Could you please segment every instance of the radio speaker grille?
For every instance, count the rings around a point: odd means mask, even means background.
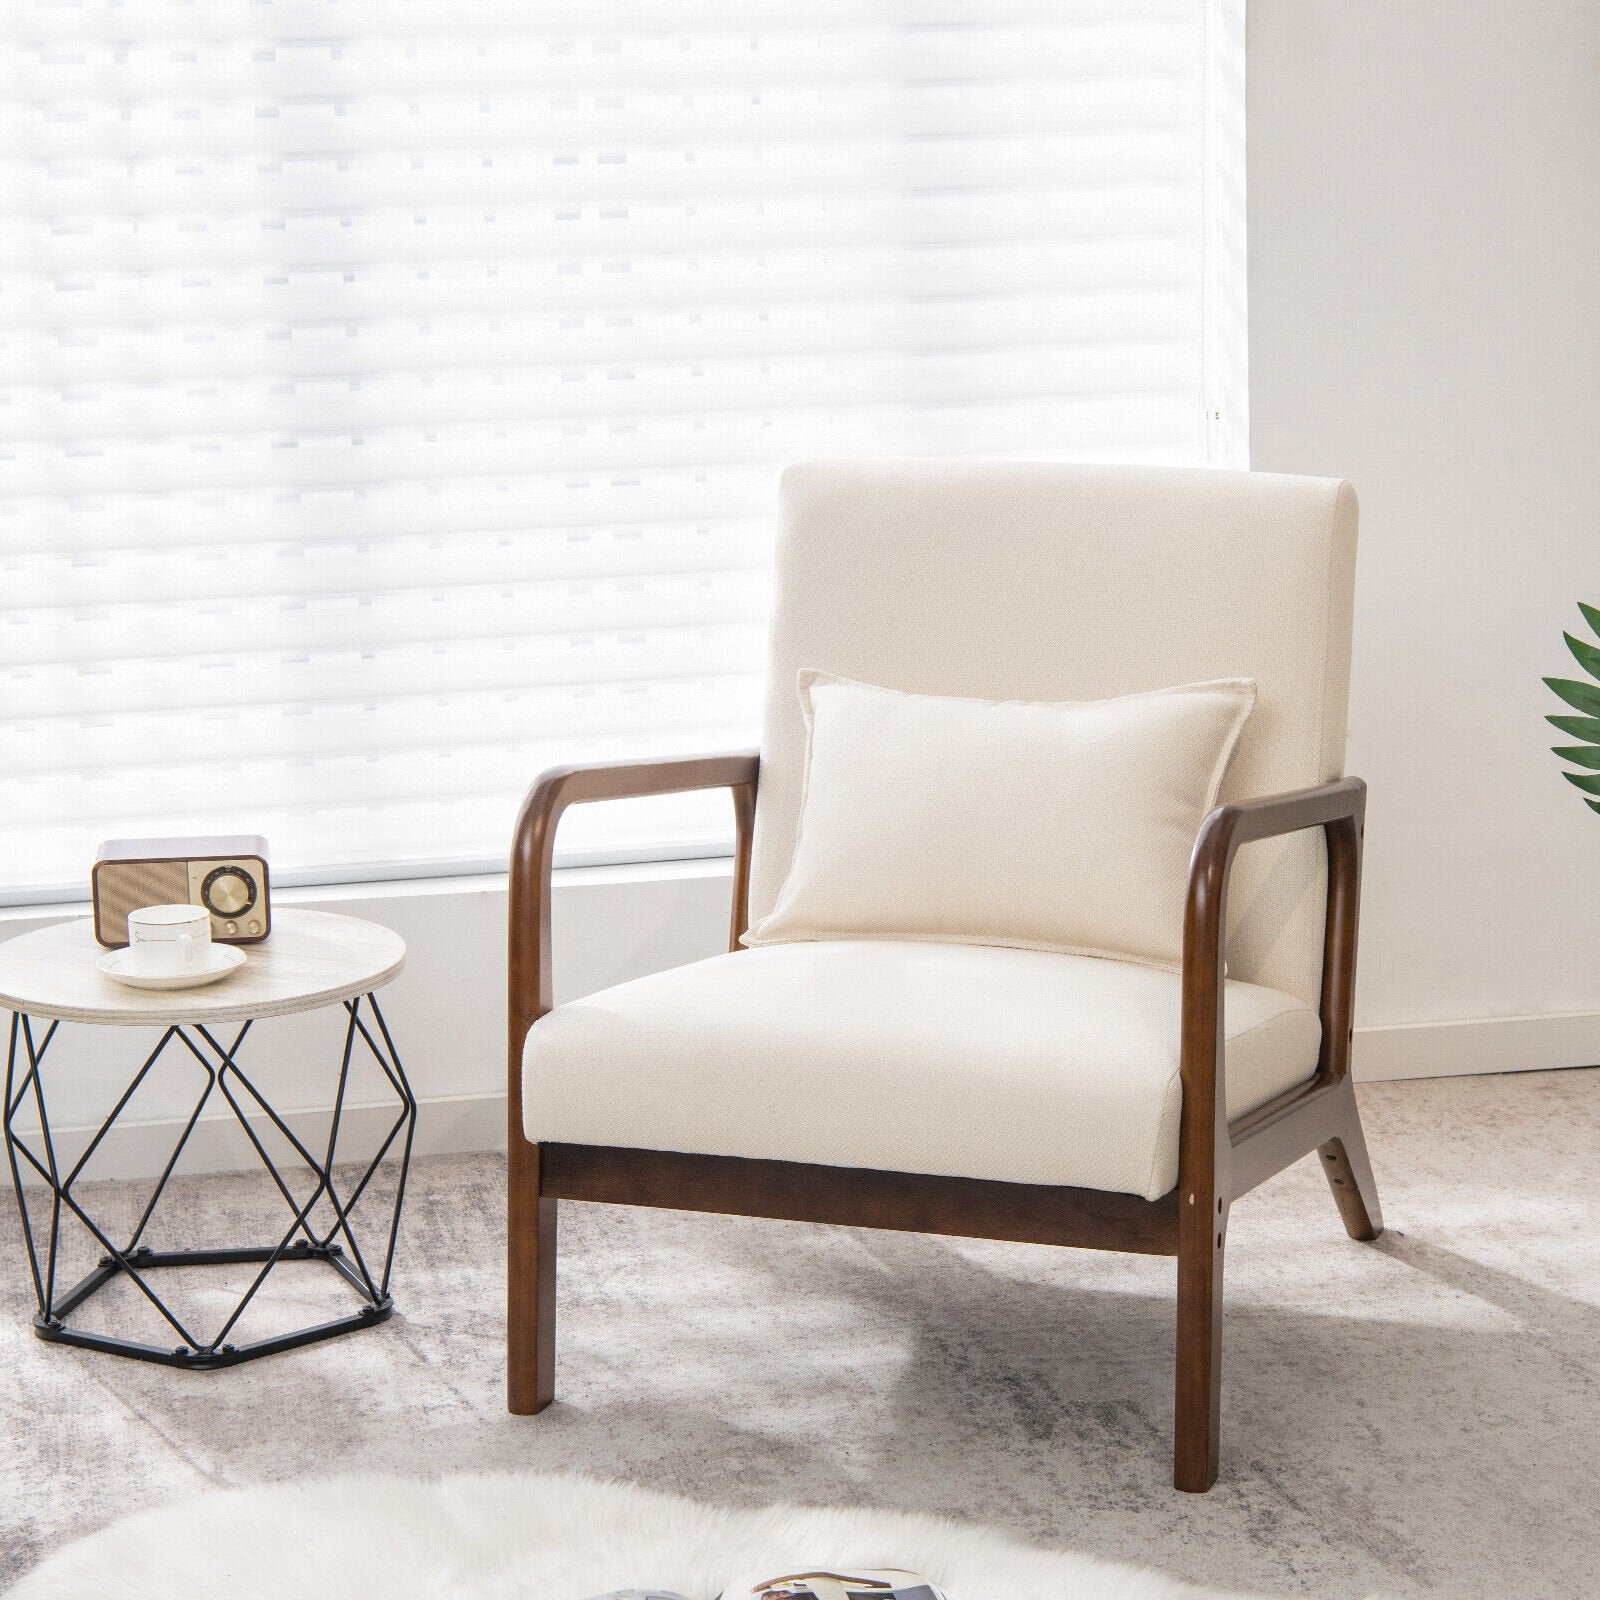
[[[128,944],[127,917],[131,911],[158,904],[182,904],[190,901],[187,863],[182,861],[101,863],[95,873],[96,934],[100,943],[113,946]]]

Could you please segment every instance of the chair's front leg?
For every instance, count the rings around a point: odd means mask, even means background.
[[[541,1148],[529,1142],[515,1130],[508,1147],[508,1290],[507,1309],[508,1411],[526,1416],[543,1410],[554,1399],[558,1201],[540,1194]]]
[[[1179,1490],[1203,1494],[1214,1484],[1218,1473],[1219,1457],[1224,1252],[1227,1217],[1227,1203],[1204,1205],[1197,1194],[1193,1208],[1185,1200],[1180,1221],[1178,1263],[1174,1456],[1174,1485]]]

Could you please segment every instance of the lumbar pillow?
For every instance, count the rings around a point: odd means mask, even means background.
[[[1253,680],[1228,679],[1087,702],[993,701],[907,693],[808,669],[798,675],[808,743],[796,845],[791,870],[772,910],[744,936],[746,945],[871,938],[993,944],[1108,956],[1171,968],[1181,962],[1183,912],[1189,856],[1256,698]]]

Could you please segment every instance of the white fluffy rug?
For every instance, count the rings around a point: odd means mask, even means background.
[[[10,1592],[10,1600],[347,1600],[583,1600],[612,1590],[650,1586],[679,1591],[691,1600],[711,1600],[732,1578],[827,1566],[905,1567],[927,1573],[957,1600],[1219,1600],[1223,1592],[1197,1589],[1155,1573],[1070,1553],[1042,1551],[951,1520],[902,1514],[775,1507],[760,1511],[721,1510],[675,1496],[573,1475],[461,1474],[430,1482],[378,1475],[342,1477],[208,1494],[125,1518],[54,1554]]]

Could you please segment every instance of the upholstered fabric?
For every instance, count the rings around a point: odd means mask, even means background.
[[[783,945],[736,952],[627,983],[556,1008],[532,1028],[524,1052],[524,1129],[529,1140],[646,1148],[1085,1187],[1159,1197],[1176,1183],[1182,1092],[1178,1069],[1181,979],[1174,973],[1114,960],[989,946],[851,941]],[[1315,1013],[1286,994],[1232,980],[1225,991],[1227,1110],[1235,1116],[1312,1075],[1321,1035]]]
[[[748,946],[817,939],[883,938],[979,943],[1118,957],[1175,968],[1181,962],[1187,870],[1196,835],[1212,804],[1255,697],[1249,680],[1223,680],[1092,702],[1020,702],[909,694],[806,670],[797,685],[809,737],[797,845],[788,877],[773,912],[744,937]]]
[[[1211,678],[1249,677],[1259,695],[1222,789],[1223,800],[1290,790],[1341,775],[1344,751],[1356,521],[1354,492],[1338,481],[1197,470],[919,462],[795,467],[784,474],[751,896],[752,919],[768,916],[791,867],[806,737],[795,685],[803,667],[921,693],[1021,700],[1093,700]],[[1238,858],[1230,899],[1230,968],[1237,976],[1285,990],[1315,1006],[1319,989],[1325,856],[1319,834],[1248,846]]]

